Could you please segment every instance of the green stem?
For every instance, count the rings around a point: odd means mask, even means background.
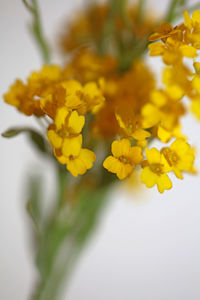
[[[137,22],[140,23],[141,23],[143,19],[145,6],[146,0],[139,0],[138,11],[137,18]]]
[[[99,43],[98,48],[99,55],[104,55],[107,51],[107,49],[110,43],[109,39],[114,37],[116,43],[116,47],[120,49],[120,44],[119,37],[117,33],[116,22],[116,18],[120,17],[124,22],[126,24],[129,22],[127,14],[127,4],[128,0],[110,0],[109,3],[109,11],[107,17],[104,24],[101,36]],[[116,34],[118,37],[118,39],[116,39]]]
[[[31,300],[57,300],[59,296],[60,287],[66,274],[69,281],[73,267],[83,247],[87,241],[97,222],[98,217],[105,203],[106,197],[106,193],[108,189],[104,187],[95,191],[90,191],[88,190],[81,193],[76,205],[69,208],[68,206],[69,211],[61,217],[58,212],[50,228],[48,228],[43,239],[43,243],[40,250],[38,266],[39,264],[41,275],[41,279]]]
[[[49,64],[50,62],[50,50],[43,33],[41,22],[40,14],[38,5],[37,0],[31,0],[31,4],[28,3],[28,0],[22,0],[26,8],[29,10],[33,17],[32,25],[31,27],[33,35],[40,49],[40,50],[44,63]]]
[[[179,0],[171,0],[171,3],[169,7],[166,19],[166,22],[170,22],[168,23],[172,22],[173,18],[174,20],[174,16]]]
[[[129,1],[125,0],[110,0],[110,5],[109,3],[111,13],[114,15],[124,16],[123,17],[126,15],[127,2]]]

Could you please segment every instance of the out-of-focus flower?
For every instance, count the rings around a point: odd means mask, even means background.
[[[193,172],[194,168],[193,166],[194,160],[194,149],[185,141],[181,139],[177,139],[172,143],[170,147],[166,147],[161,150],[161,152],[165,157],[168,163],[172,168],[175,174],[178,178],[183,179],[182,172],[182,171]]]

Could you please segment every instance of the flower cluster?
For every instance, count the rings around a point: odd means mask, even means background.
[[[195,60],[193,72],[186,64],[184,58],[196,59],[200,48],[200,11],[195,11],[191,18],[186,11],[184,24],[174,27],[167,23],[161,24],[149,38],[153,42],[149,46],[151,56],[161,56],[166,66],[163,72],[163,84],[161,88],[157,87],[153,74],[142,60],[136,59],[130,68],[123,73],[118,70],[117,61],[114,55],[100,56],[87,47],[80,48],[73,56],[70,62],[61,68],[55,65],[46,65],[38,72],[33,72],[24,84],[20,79],[15,82],[4,96],[6,102],[17,107],[19,111],[27,115],[34,115],[39,118],[46,118],[49,123],[47,130],[47,137],[53,149],[53,153],[58,161],[66,166],[67,170],[75,177],[82,175],[92,167],[97,155],[97,162],[110,172],[115,174],[121,180],[130,176],[136,167],[141,167],[141,181],[149,188],[157,185],[159,192],[170,189],[173,185],[167,173],[173,172],[179,180],[183,178],[182,172],[195,172],[194,165],[195,151],[188,143],[186,138],[181,131],[180,119],[186,112],[186,108],[182,100],[185,95],[191,100],[191,109],[200,120],[200,63]],[[82,34],[84,30],[88,33],[87,20],[82,20],[72,29],[78,34]],[[154,147],[150,149],[148,144],[156,138],[164,145],[160,151]],[[66,44],[66,49],[73,49],[77,44],[68,38]],[[102,6],[101,17],[103,18],[107,8]],[[77,27],[81,27],[82,31],[77,31]],[[104,156],[102,160],[99,148]],[[97,24],[101,27],[103,21]],[[154,42],[160,39],[162,42]],[[111,145],[111,154],[109,149]]]

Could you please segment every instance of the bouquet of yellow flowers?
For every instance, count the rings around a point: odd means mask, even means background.
[[[94,2],[88,6],[70,22],[63,26],[60,41],[62,63],[58,65],[52,62],[49,47],[42,30],[37,0],[22,0],[32,18],[32,32],[41,52],[43,63],[40,70],[31,72],[25,81],[17,79],[3,96],[6,103],[15,107],[26,116],[33,116],[41,127],[41,131],[26,127],[12,127],[2,134],[7,139],[25,132],[37,148],[50,160],[54,162],[58,177],[58,194],[51,212],[47,217],[40,213],[41,200],[38,194],[38,181],[32,182],[27,208],[34,224],[36,249],[36,258],[40,279],[36,284],[32,299],[37,300],[49,300],[58,299],[61,284],[65,275],[70,275],[73,265],[95,226],[98,216],[107,200],[107,193],[114,184],[122,180],[126,180],[139,171],[141,182],[149,188],[156,186],[160,193],[172,188],[171,176],[173,172],[178,179],[183,179],[184,172],[195,173],[195,149],[188,142],[181,128],[181,118],[190,110],[200,120],[200,11],[189,7],[187,1],[172,0],[166,15],[161,18],[148,14],[143,0],[134,5],[125,0],[110,0],[105,3]],[[146,62],[147,55],[161,57],[164,65],[161,81],[155,79],[153,71]],[[171,22],[176,22],[183,14],[185,20],[172,27]],[[159,141],[159,148],[153,146],[154,141]]]

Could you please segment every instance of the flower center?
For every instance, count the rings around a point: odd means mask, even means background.
[[[161,175],[164,173],[163,170],[163,165],[161,164],[151,164],[150,167],[151,171],[155,173],[160,176]]]
[[[120,156],[119,159],[119,161],[123,163],[124,164],[130,164],[130,160],[128,158],[124,156]]]
[[[76,157],[72,155],[70,155],[69,158],[69,160],[73,160],[77,158]]]
[[[162,151],[166,159],[170,166],[176,165],[180,159],[178,155],[175,152],[168,148],[164,148],[163,151]]]
[[[60,129],[58,132],[58,135],[63,138],[67,138],[71,136],[70,132],[68,130],[64,129]]]

